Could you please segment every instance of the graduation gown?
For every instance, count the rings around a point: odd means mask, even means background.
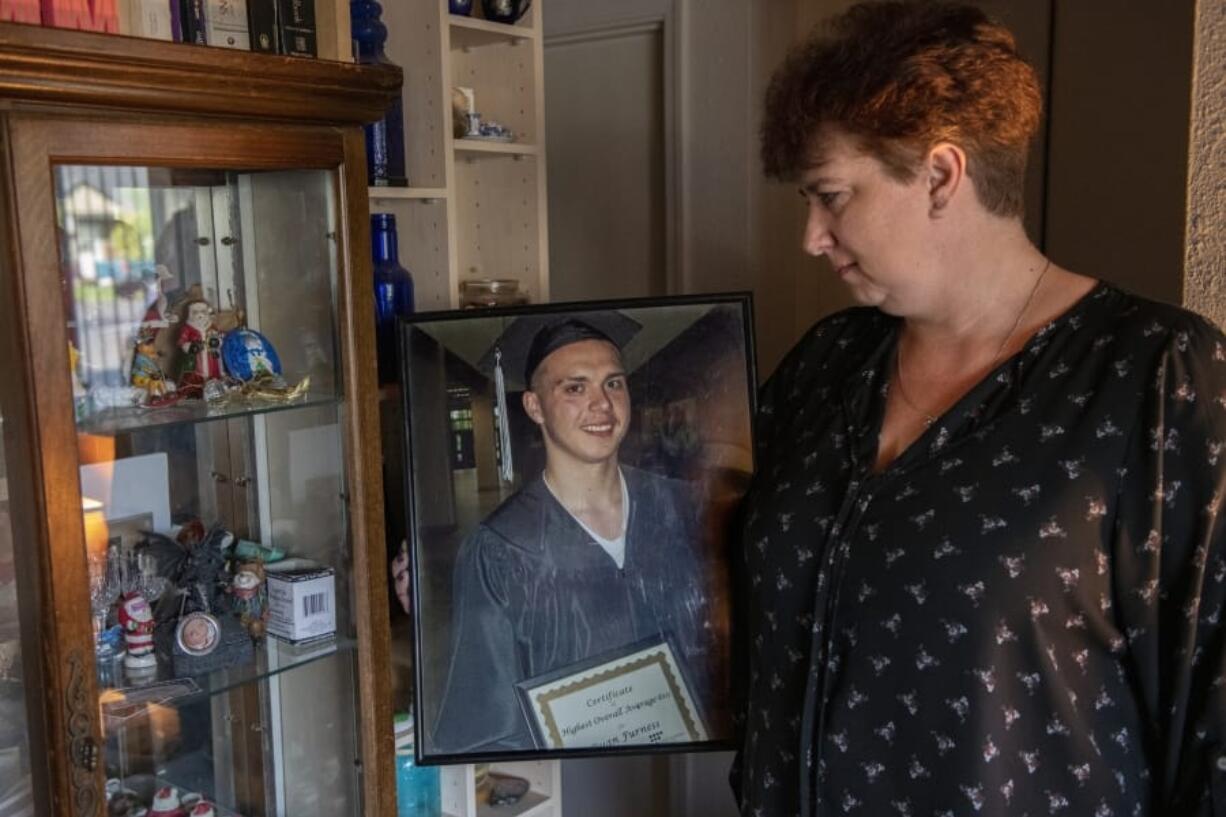
[[[690,500],[682,483],[623,465],[629,504],[624,565],[620,569],[538,478],[505,501],[463,542],[454,576],[453,645],[445,686],[432,737],[432,752],[451,753],[534,749],[534,740],[516,695],[515,682],[544,674],[651,637],[670,635],[701,707],[705,688],[707,602],[702,567],[695,550],[697,531]]]

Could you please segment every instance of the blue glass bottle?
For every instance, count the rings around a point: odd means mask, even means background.
[[[398,96],[380,121],[364,126],[366,147],[369,186],[408,186],[405,159],[402,99]],[[388,32],[381,20],[382,6],[374,0],[350,0],[351,30],[355,51],[355,59],[360,64],[393,64],[383,52]]]
[[[398,243],[395,216],[389,213],[373,213],[371,217],[372,254],[374,273],[376,333],[379,379],[380,384],[398,382],[396,319],[414,313],[414,288],[410,273],[398,262]]]
[[[397,785],[397,817],[441,817],[441,791],[439,771],[437,767],[419,767],[414,760],[414,733],[412,714],[398,713],[395,718],[396,781]]]

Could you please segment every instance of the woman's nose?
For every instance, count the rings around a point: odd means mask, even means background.
[[[831,232],[829,215],[822,208],[810,205],[808,212],[803,242],[803,248],[806,253],[815,256],[826,254],[834,245],[834,239]]]

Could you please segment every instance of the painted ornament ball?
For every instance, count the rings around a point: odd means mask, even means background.
[[[240,328],[226,334],[222,344],[222,355],[227,372],[232,376],[243,381],[249,381],[264,375],[272,376],[282,374],[282,368],[278,355],[270,342],[259,332],[246,328]]]

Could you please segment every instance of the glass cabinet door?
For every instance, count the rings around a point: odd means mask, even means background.
[[[32,817],[35,813],[30,769],[31,759],[27,739],[26,692],[23,681],[23,651],[20,637],[18,588],[16,579],[14,546],[9,508],[8,477],[3,444],[0,444],[0,817]],[[3,417],[0,415],[0,432],[3,428]],[[25,661],[37,657],[25,656]]]
[[[347,510],[345,411],[338,325],[338,174],[331,170],[251,171],[59,164],[52,169],[66,337],[44,340],[67,345],[79,460],[82,523],[86,545],[107,806],[111,815],[181,808],[184,815],[341,815],[361,812],[355,615],[351,589],[352,555]],[[3,552],[0,548],[0,600],[3,605]]]

